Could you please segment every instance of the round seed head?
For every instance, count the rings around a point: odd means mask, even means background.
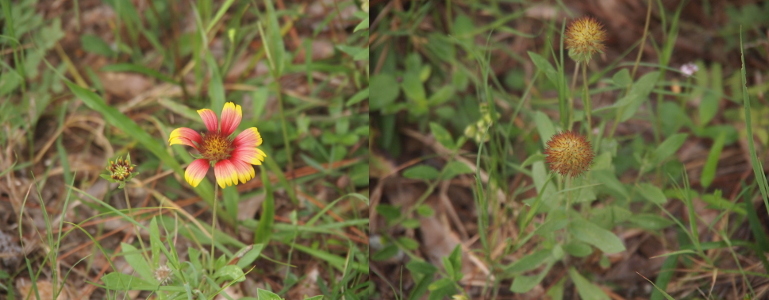
[[[565,45],[569,50],[569,56],[575,61],[581,63],[588,63],[595,53],[603,53],[604,46],[603,43],[606,39],[606,32],[603,28],[603,25],[591,17],[583,17],[570,23],[566,31]]]
[[[549,165],[550,169],[564,176],[576,177],[587,171],[592,163],[594,156],[591,144],[587,141],[585,137],[572,131],[566,131],[554,135],[547,143],[547,147],[545,151],[546,161]]]

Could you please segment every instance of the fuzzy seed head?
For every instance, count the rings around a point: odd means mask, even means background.
[[[545,150],[546,160],[552,170],[564,176],[576,177],[587,171],[591,166],[594,156],[591,144],[587,141],[585,137],[569,130],[555,135],[547,142],[547,149]]]
[[[169,267],[165,265],[161,265],[155,270],[154,275],[155,279],[160,282],[160,285],[164,285],[170,282],[172,278],[172,271]]]
[[[566,31],[565,45],[569,50],[569,56],[575,61],[581,63],[588,63],[595,53],[603,53],[604,46],[603,43],[606,39],[606,32],[603,28],[603,25],[591,17],[584,17],[571,22]]]

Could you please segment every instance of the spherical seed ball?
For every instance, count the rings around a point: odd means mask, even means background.
[[[603,28],[603,25],[593,18],[589,17],[583,17],[570,23],[565,33],[566,34],[565,41],[566,46],[569,51],[569,55],[575,62],[585,63],[589,62],[594,53],[603,53],[604,46],[603,43],[606,39],[606,32]]]
[[[547,147],[545,151],[546,161],[552,170],[564,176],[576,177],[587,171],[591,166],[594,156],[591,144],[587,141],[585,137],[577,133],[570,131],[555,134],[547,143]]]

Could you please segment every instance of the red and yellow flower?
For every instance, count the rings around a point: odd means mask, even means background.
[[[190,163],[185,172],[185,179],[191,186],[196,187],[203,179],[212,165],[218,185],[223,188],[245,182],[255,177],[255,172],[252,165],[261,165],[267,155],[257,147],[261,145],[263,141],[256,127],[248,128],[236,136],[230,137],[239,125],[242,119],[242,113],[241,106],[228,101],[224,106],[221,115],[221,124],[217,119],[216,115],[211,109],[201,109],[197,111],[207,128],[207,133],[201,134],[192,129],[184,127],[178,128],[172,131],[169,138],[169,145],[179,144],[190,146],[197,150],[200,154],[199,158]]]

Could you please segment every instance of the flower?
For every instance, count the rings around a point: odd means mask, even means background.
[[[180,144],[190,146],[196,149],[201,157],[190,163],[185,172],[185,179],[192,187],[196,187],[203,179],[210,166],[213,166],[216,179],[219,186],[223,188],[240,183],[244,183],[255,177],[255,171],[251,165],[261,165],[266,155],[263,151],[257,148],[263,141],[256,127],[248,128],[233,138],[231,136],[240,124],[242,117],[241,106],[229,102],[224,105],[221,115],[221,123],[218,123],[215,113],[209,109],[201,109],[197,111],[204,123],[208,132],[202,135],[192,129],[184,127],[178,128],[172,131],[169,138],[169,145]]]
[[[165,265],[160,265],[154,272],[154,276],[156,280],[161,284],[159,285],[164,285],[170,282],[172,278],[172,271],[169,267]]]
[[[135,165],[133,165],[131,161],[130,154],[128,154],[124,160],[120,156],[114,161],[110,161],[109,165],[106,169],[109,173],[109,175],[102,174],[101,177],[111,182],[116,183],[120,183],[119,188],[124,188],[125,184],[132,179],[136,175],[140,173],[134,171]]]
[[[689,63],[685,64],[680,67],[680,71],[687,77],[689,77],[699,70],[698,66],[696,64],[692,63]]]
[[[569,56],[578,63],[588,63],[594,53],[603,53],[604,46],[603,43],[606,39],[606,32],[603,28],[603,25],[593,18],[589,17],[584,17],[571,22],[566,31],[566,36],[565,41],[567,49],[569,49]]]
[[[546,156],[546,161],[552,170],[565,176],[568,175],[572,177],[578,176],[588,170],[592,162],[594,155],[590,142],[583,136],[571,131],[566,131],[554,135],[547,143],[547,148],[545,152]]]

